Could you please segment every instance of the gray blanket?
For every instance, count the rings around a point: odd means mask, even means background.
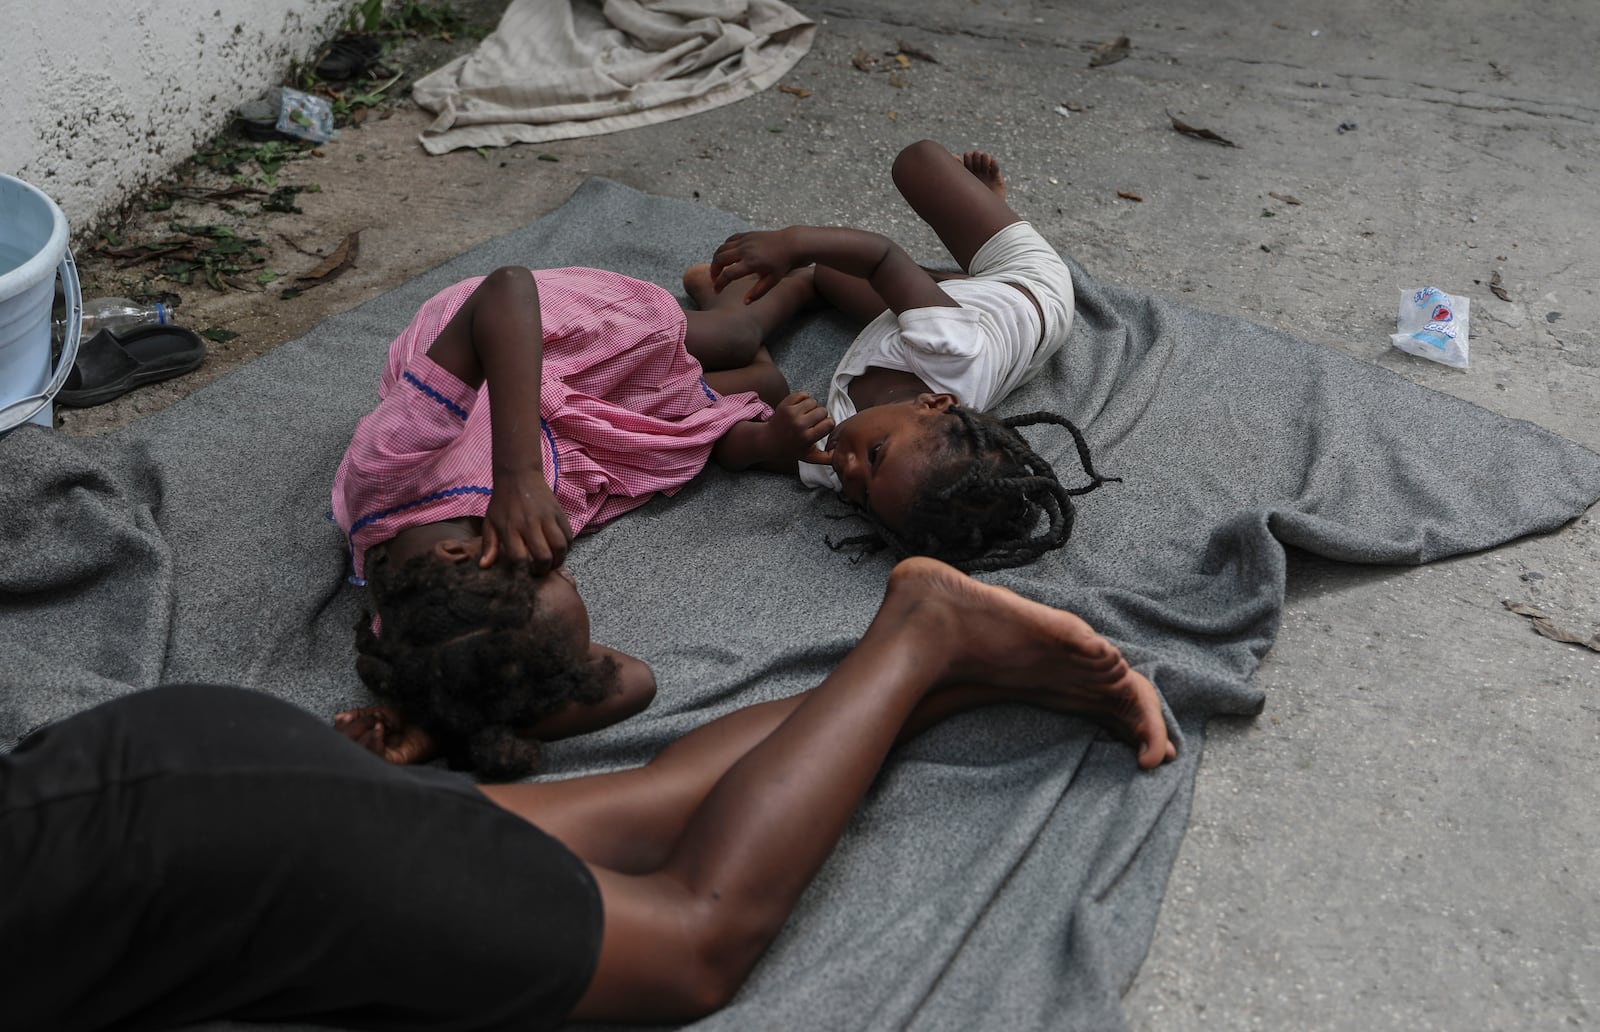
[[[1080,721],[1025,709],[996,708],[956,718],[897,753],[833,857],[736,1003],[704,1026],[843,1029],[1102,1028],[1122,1025],[1118,999],[1142,962],[1185,822],[1207,717],[1258,712],[1263,700],[1250,675],[1274,638],[1283,604],[1287,546],[1358,563],[1419,563],[1559,526],[1600,497],[1600,456],[1557,437],[1272,330],[1097,283],[1077,268],[1078,320],[1070,343],[1046,374],[1004,404],[1005,412],[1055,409],[1085,426],[1100,471],[1124,478],[1085,497],[1070,546],[1028,567],[984,577],[1081,614],[1116,641],[1163,692],[1179,735],[1180,760],[1154,773],[1138,773],[1130,750]],[[340,533],[327,518],[330,479],[357,418],[371,406],[384,348],[420,303],[443,285],[502,264],[604,266],[677,288],[679,272],[743,224],[716,211],[591,179],[557,212],[341,316],[171,408],[100,441],[74,439],[32,426],[0,439],[0,604],[5,630],[0,647],[0,742],[104,699],[169,680],[233,682],[278,694],[322,715],[369,700],[352,672],[352,629],[360,608]],[[610,730],[549,748],[550,773],[561,776],[637,763],[683,732],[733,708],[815,684],[863,630],[880,596],[889,558],[851,559],[823,542],[858,529],[838,504],[784,477],[713,471],[579,542],[571,560],[593,617],[595,638],[642,656],[657,669],[661,694],[647,713]],[[818,315],[775,346],[793,385],[820,393],[850,334],[844,323]],[[1067,435],[1048,428],[1032,439],[1064,472],[1074,468]]]

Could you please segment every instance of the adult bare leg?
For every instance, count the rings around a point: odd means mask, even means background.
[[[707,1013],[726,1002],[776,935],[798,897],[830,852],[890,748],[920,710],[928,719],[989,702],[1024,701],[1101,720],[1137,746],[1140,766],[1154,767],[1173,755],[1154,688],[1128,666],[1116,648],[1076,617],[977,582],[932,559],[911,559],[897,566],[879,613],[857,646],[819,687],[799,697],[730,715],[683,738],[678,755],[687,779],[679,797],[692,799],[704,779],[713,781],[676,834],[670,826],[655,829],[661,839],[675,839],[658,869],[630,875],[592,864],[606,906],[603,944],[596,974],[573,1016],[598,1020],[680,1020]],[[551,821],[537,808],[513,807],[547,829]],[[609,777],[583,780],[610,791],[624,784]]]

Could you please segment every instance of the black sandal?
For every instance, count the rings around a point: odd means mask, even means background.
[[[393,74],[379,64],[383,51],[383,42],[373,37],[349,33],[344,33],[337,37],[314,69],[316,76],[326,82],[341,82],[378,75]]]
[[[139,386],[172,378],[197,368],[203,362],[206,352],[204,341],[193,330],[171,325],[150,325],[136,328],[119,335],[105,328],[81,343],[73,368],[54,400],[61,406],[76,408],[92,407],[112,400]]]

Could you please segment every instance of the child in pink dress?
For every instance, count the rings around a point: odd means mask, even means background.
[[[391,347],[375,410],[361,420],[335,478],[332,511],[349,539],[355,573],[368,585],[381,625],[365,617],[357,629],[358,672],[388,706],[339,715],[336,724],[392,759],[406,763],[443,744],[488,777],[516,777],[537,767],[538,742],[605,726],[643,709],[654,695],[654,677],[643,662],[590,641],[587,614],[563,563],[572,538],[687,482],[711,459],[726,467],[790,470],[832,426],[823,409],[805,394],[791,394],[761,341],[813,298],[810,270],[791,275],[755,306],[729,301],[688,313],[661,287],[597,269],[532,270],[509,267],[448,287],[426,303]]]

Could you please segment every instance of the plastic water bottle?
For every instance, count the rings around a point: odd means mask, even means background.
[[[172,308],[161,303],[143,304],[127,298],[113,297],[101,297],[83,301],[81,338],[86,340],[102,329],[108,329],[116,334],[146,325],[164,325],[173,322],[174,313]],[[66,317],[60,314],[56,320],[57,339],[64,336]]]

